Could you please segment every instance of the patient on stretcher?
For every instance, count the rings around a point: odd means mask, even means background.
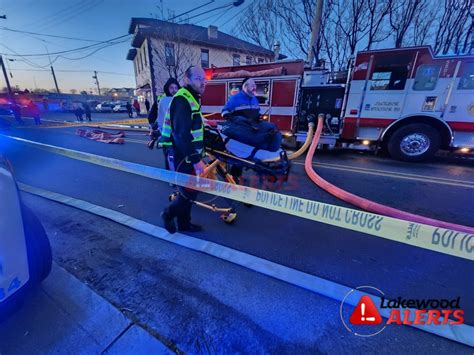
[[[222,111],[222,116],[227,120],[222,126],[222,133],[229,138],[250,146],[259,150],[264,150],[272,152],[276,152],[280,149],[282,138],[281,134],[276,126],[272,123],[260,120],[260,108],[258,100],[256,96],[256,86],[255,81],[251,78],[245,78],[242,83],[242,89],[236,94],[230,97]]]

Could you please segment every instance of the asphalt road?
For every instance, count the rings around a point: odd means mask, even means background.
[[[467,275],[474,275],[473,263],[466,260],[298,218],[254,207],[250,208],[238,205],[238,218],[234,225],[225,225],[216,214],[194,207],[192,219],[206,227],[197,237],[252,254],[351,287],[370,285],[383,290],[388,297],[423,298],[461,298],[461,304],[465,311],[466,323],[474,324],[473,284]],[[474,226],[474,199],[473,162],[469,160],[440,159],[427,164],[407,164],[369,154],[345,151],[318,153],[315,159],[316,170],[327,180],[342,188],[375,201],[410,212],[459,224]],[[167,204],[167,197],[173,190],[167,184],[50,154],[36,149],[5,141],[3,147],[14,168],[17,180],[24,183],[77,198],[127,214],[154,224],[161,225],[159,214]],[[125,145],[109,145],[88,140],[75,135],[75,128],[11,128],[3,133],[54,145],[152,166],[163,167],[161,151],[149,151],[146,147],[146,135],[141,132],[127,132]],[[284,193],[342,206],[351,207],[314,186],[305,175],[301,160],[293,164],[289,183],[282,189]],[[67,248],[63,248],[62,258],[66,258]],[[228,201],[216,200],[225,206]],[[38,211],[40,215],[45,216],[45,211]]]

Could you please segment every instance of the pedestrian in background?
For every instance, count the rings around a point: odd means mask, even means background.
[[[91,109],[88,103],[84,103],[83,105],[86,118],[90,123],[91,121]]]
[[[135,99],[133,105],[134,109],[136,110],[137,116],[140,114],[141,108],[140,110],[140,105],[138,101],[138,100]]]
[[[148,99],[145,100],[145,105],[147,113],[148,114],[150,110],[150,101],[149,103]]]
[[[35,124],[36,125],[40,125],[41,123],[40,117],[40,113],[39,109],[36,105],[32,100],[30,100],[27,106],[28,110],[33,118],[34,118]]]
[[[78,122],[82,122],[83,120],[83,110],[81,104],[76,104],[76,106],[74,112],[76,117],[76,121]]]
[[[132,118],[133,115],[132,110],[132,106],[130,102],[128,101],[127,100],[126,107],[126,108],[129,118]]]
[[[14,102],[11,109],[13,113],[15,119],[19,124],[23,124],[23,122],[21,118],[21,109],[20,105],[19,105],[15,102]]]

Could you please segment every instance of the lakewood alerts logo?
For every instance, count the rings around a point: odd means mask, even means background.
[[[368,337],[376,335],[382,332],[387,326],[398,325],[415,325],[419,326],[430,325],[459,325],[464,323],[464,310],[460,309],[460,298],[453,299],[449,300],[445,299],[405,299],[401,297],[394,299],[387,299],[382,291],[372,286],[361,286],[348,292],[342,301],[340,308],[340,316],[344,326],[350,332],[357,336]],[[360,295],[361,289],[368,289],[372,295],[375,290],[380,296]],[[349,306],[356,304],[355,308],[350,312]],[[382,317],[387,318],[386,322]]]

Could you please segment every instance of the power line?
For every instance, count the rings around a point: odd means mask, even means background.
[[[178,15],[172,17],[166,20],[168,21],[168,22],[180,17],[189,13],[195,11],[208,5],[216,1],[214,0],[212,0],[204,4],[190,10]]]
[[[83,3],[84,6],[68,16],[58,19],[60,21],[54,21],[50,24],[45,26],[44,25],[40,28],[43,30],[49,29],[53,27],[57,26],[74,18],[90,10],[98,5],[104,1],[104,0],[97,1],[93,0],[92,2],[88,3]]]
[[[108,44],[96,49],[90,53],[85,55],[81,57],[71,58],[60,55],[58,55],[58,57],[69,60],[79,60],[84,59],[91,56],[101,50],[112,46],[118,44],[125,43],[123,42],[128,42],[128,39],[125,39],[125,40],[117,42],[110,44]]]
[[[28,27],[35,26],[36,28],[40,28],[40,27],[55,21],[60,18],[64,18],[64,16],[68,16],[68,15],[84,6],[85,3],[77,2],[70,5],[69,5],[62,9],[54,13],[44,16],[44,17],[34,21],[35,22],[30,22],[24,25],[24,27]]]
[[[5,55],[13,56],[28,57],[37,57],[53,55],[57,55],[75,52],[80,51],[91,48],[96,47],[101,44],[107,44],[112,45],[124,42],[114,42],[113,41],[127,37],[131,36],[130,34],[126,34],[126,35],[119,36],[108,40],[99,42],[95,44],[77,48],[69,50],[62,51],[49,53],[33,54],[11,54],[5,53]]]
[[[214,11],[225,8],[232,7],[234,6],[233,3],[233,2],[226,5],[221,6],[207,11],[197,14],[186,19],[185,20],[177,21],[178,24],[200,16],[204,14],[207,14]]]
[[[196,25],[206,21],[207,20],[208,20],[212,18],[218,18],[226,12],[229,10],[225,9],[224,10],[216,14],[212,14],[212,15],[201,20],[198,20],[198,21],[194,23]]]
[[[38,69],[20,68],[16,68],[14,69],[8,69],[11,71],[16,71],[37,72],[47,72],[49,73],[50,71],[46,69]],[[55,72],[60,72],[81,73],[89,73],[93,70],[63,70],[59,69],[59,70],[55,69]],[[102,71],[97,71],[98,73],[103,74],[114,75],[129,76],[133,76],[135,75],[129,74],[116,72]]]
[[[19,60],[24,62],[29,65],[33,67],[40,68],[45,68],[50,66],[50,64],[44,65],[40,65],[29,60],[30,59],[25,58],[12,49],[6,45],[2,43],[0,43],[0,45],[4,47],[15,54],[14,55],[8,54],[3,54],[9,56],[13,56],[23,58],[23,60],[17,59],[14,60]],[[56,58],[51,62],[53,63],[58,59]]]
[[[47,34],[40,33],[13,29],[5,27],[0,27],[0,29],[7,31],[18,33],[34,35],[48,37],[58,38],[72,40],[82,41],[96,43],[104,43],[104,41],[102,41],[87,39],[72,37],[63,36]],[[32,37],[35,38],[37,37]]]

